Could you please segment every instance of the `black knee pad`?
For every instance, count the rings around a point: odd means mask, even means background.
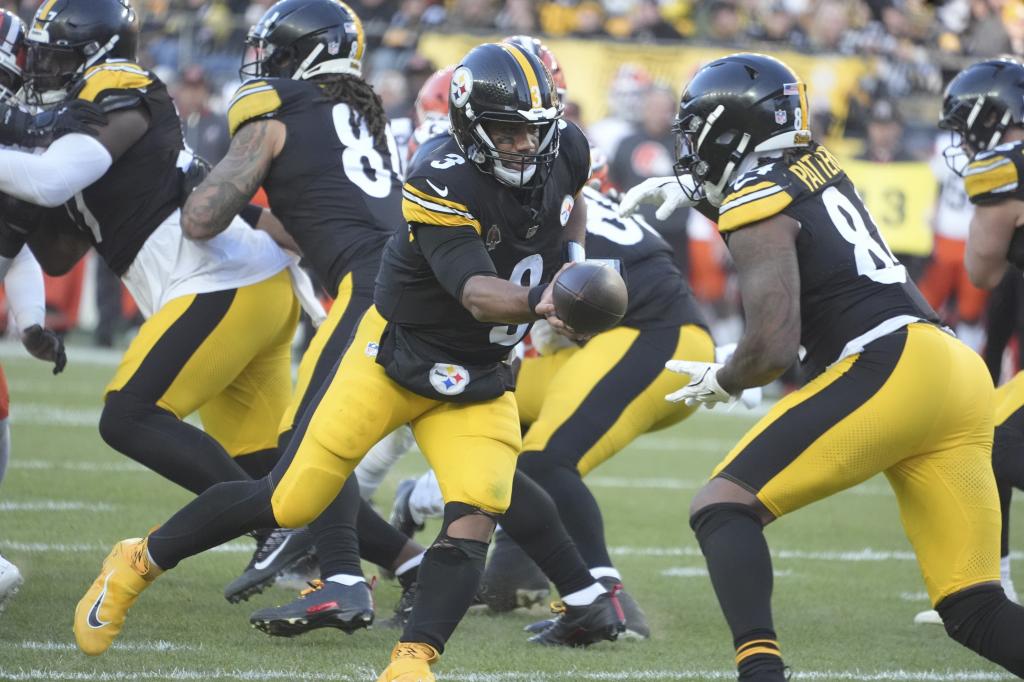
[[[140,417],[149,413],[164,412],[154,404],[147,402],[132,394],[121,391],[114,391],[107,395],[100,419],[99,430],[102,438],[107,444],[116,449],[121,449],[117,446],[126,442],[131,443],[137,437],[136,422]]]
[[[547,451],[528,451],[521,454],[517,460],[517,468],[535,480],[543,479],[547,473],[559,468],[564,468],[572,471],[578,475],[577,465],[578,459],[562,456],[556,453]]]
[[[486,558],[488,543],[478,540],[451,537],[447,532],[451,524],[461,518],[472,515],[477,515],[489,518],[492,522],[496,522],[498,515],[482,510],[475,506],[459,502],[450,502],[445,505],[441,531],[430,549],[453,550],[468,558],[482,560]]]
[[[992,467],[998,483],[1004,482],[1019,488],[1024,481],[1019,480],[1021,472],[1024,471],[1024,433],[1017,429],[1004,424],[995,427],[992,455]]]
[[[947,634],[955,641],[986,658],[997,663],[1018,676],[1024,675],[1024,648],[1020,644],[1020,634],[1024,629],[1024,608],[1010,601],[1000,585],[991,583],[965,589],[942,600],[936,607],[943,621]]]
[[[755,521],[760,526],[764,526],[758,512],[746,505],[738,503],[713,503],[697,511],[690,519],[690,525],[699,542],[724,525],[734,520],[749,518]]]

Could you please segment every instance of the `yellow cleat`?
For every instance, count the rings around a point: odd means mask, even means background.
[[[159,569],[149,561],[147,550],[147,538],[132,538],[118,542],[104,561],[100,573],[76,607],[74,623],[74,632],[78,646],[87,655],[96,656],[105,652],[120,632],[128,610],[140,594],[159,574]]]
[[[378,682],[435,682],[435,678],[430,669],[430,665],[438,660],[439,654],[432,646],[421,643],[406,643],[400,642],[394,647],[391,658],[391,662],[378,679]]]

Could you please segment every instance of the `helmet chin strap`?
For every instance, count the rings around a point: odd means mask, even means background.
[[[721,205],[726,195],[725,190],[734,176],[738,165],[742,166],[744,159],[743,155],[750,142],[751,137],[749,133],[744,133],[735,151],[730,155],[730,159],[724,169],[718,183],[712,183],[705,181],[704,186],[705,195],[709,202],[717,207]]]

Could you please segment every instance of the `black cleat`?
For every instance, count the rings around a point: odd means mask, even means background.
[[[313,534],[306,528],[300,529],[274,529],[262,542],[258,542],[257,548],[242,575],[230,583],[224,590],[224,596],[230,603],[237,603],[261,592],[274,583],[280,573],[308,556],[313,550]]]
[[[310,588],[302,591],[297,599],[282,606],[262,609],[252,614],[249,621],[254,627],[272,636],[293,637],[315,629],[328,627],[337,628],[349,634],[357,630],[370,627],[374,619],[373,600],[370,586],[363,581],[349,587],[332,581],[325,582],[317,580],[310,583]]]
[[[482,579],[479,594],[488,607],[497,612],[507,612],[519,607],[527,608],[547,601],[550,596],[550,583],[542,571],[507,533],[499,530],[494,537],[493,548]]]
[[[646,616],[633,597],[625,591],[620,580],[610,576],[597,579],[599,583],[610,592],[617,588],[617,596],[625,617],[625,630],[621,635],[625,638],[645,640],[650,638],[650,629]]]
[[[402,582],[403,588],[400,598],[391,617],[378,623],[383,627],[388,628],[399,629],[404,628],[412,611],[418,586],[418,582],[415,579],[407,582],[401,580],[403,576],[399,576],[399,581]]]
[[[424,529],[424,525],[415,521],[412,517],[409,505],[409,499],[415,487],[417,479],[413,478],[408,478],[399,482],[396,490],[395,497],[389,519],[389,523],[408,538],[413,538],[415,533]]]
[[[625,629],[625,620],[622,608],[618,600],[617,591],[612,591],[598,596],[591,604],[583,606],[571,606],[558,602],[552,605],[552,611],[558,614],[550,626],[541,632],[529,638],[529,642],[552,646],[585,647],[600,641],[615,641]]]

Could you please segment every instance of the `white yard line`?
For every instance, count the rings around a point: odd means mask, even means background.
[[[123,350],[98,348],[74,345],[67,349],[69,363],[93,364],[103,366],[116,366],[120,361],[123,354]],[[32,360],[20,343],[16,342],[0,342],[0,360]]]
[[[7,501],[0,501],[0,512],[7,511],[39,512],[72,511],[107,512],[118,510],[117,506],[105,503],[94,503],[64,500],[28,500],[19,502]]]
[[[83,553],[108,552],[112,547],[115,541],[113,540],[109,543],[25,543],[0,539],[0,550],[30,553]],[[228,543],[215,547],[208,551],[222,553],[251,553],[255,545],[251,542],[238,541]]]
[[[706,568],[697,566],[686,566],[682,567],[672,567],[661,571],[660,575],[667,577],[682,577],[686,578],[693,577],[708,577],[708,571]],[[772,572],[776,578],[782,577],[785,578],[792,577],[796,575],[793,571],[776,569]]]
[[[180,644],[162,640],[155,641],[117,642],[113,644],[112,650],[153,653],[188,651],[198,651],[202,649],[201,645]],[[0,648],[10,648],[37,651],[77,651],[78,647],[74,643],[68,642],[44,641],[22,641],[18,642],[0,642]]]
[[[73,427],[91,427],[95,428],[98,424],[101,413],[100,409],[82,409],[60,408],[40,403],[14,402],[11,407],[11,423],[15,425],[22,424],[33,425]]]
[[[199,680],[222,679],[255,680],[294,680],[355,682],[374,678],[370,668],[351,673],[331,672],[312,673],[294,670],[225,669],[217,668],[179,668],[110,672],[66,672],[52,669],[0,668],[0,680],[74,680],[86,682],[118,682],[124,680]],[[437,671],[441,682],[501,682],[585,680],[597,682],[636,681],[679,682],[713,680],[735,680],[735,672],[716,670],[649,670],[592,672],[571,670],[557,672],[535,671],[506,671],[498,673],[451,672]],[[794,674],[794,680],[814,680],[864,682],[985,682],[1017,679],[1009,674],[978,671],[922,671],[888,670],[872,672],[827,670],[823,671],[799,671]]]
[[[142,473],[151,471],[137,463],[126,459],[119,462],[101,462],[70,460],[47,460],[14,458],[8,465],[10,469],[39,470],[52,470],[56,469],[80,472],[92,472],[109,473],[113,472]]]

